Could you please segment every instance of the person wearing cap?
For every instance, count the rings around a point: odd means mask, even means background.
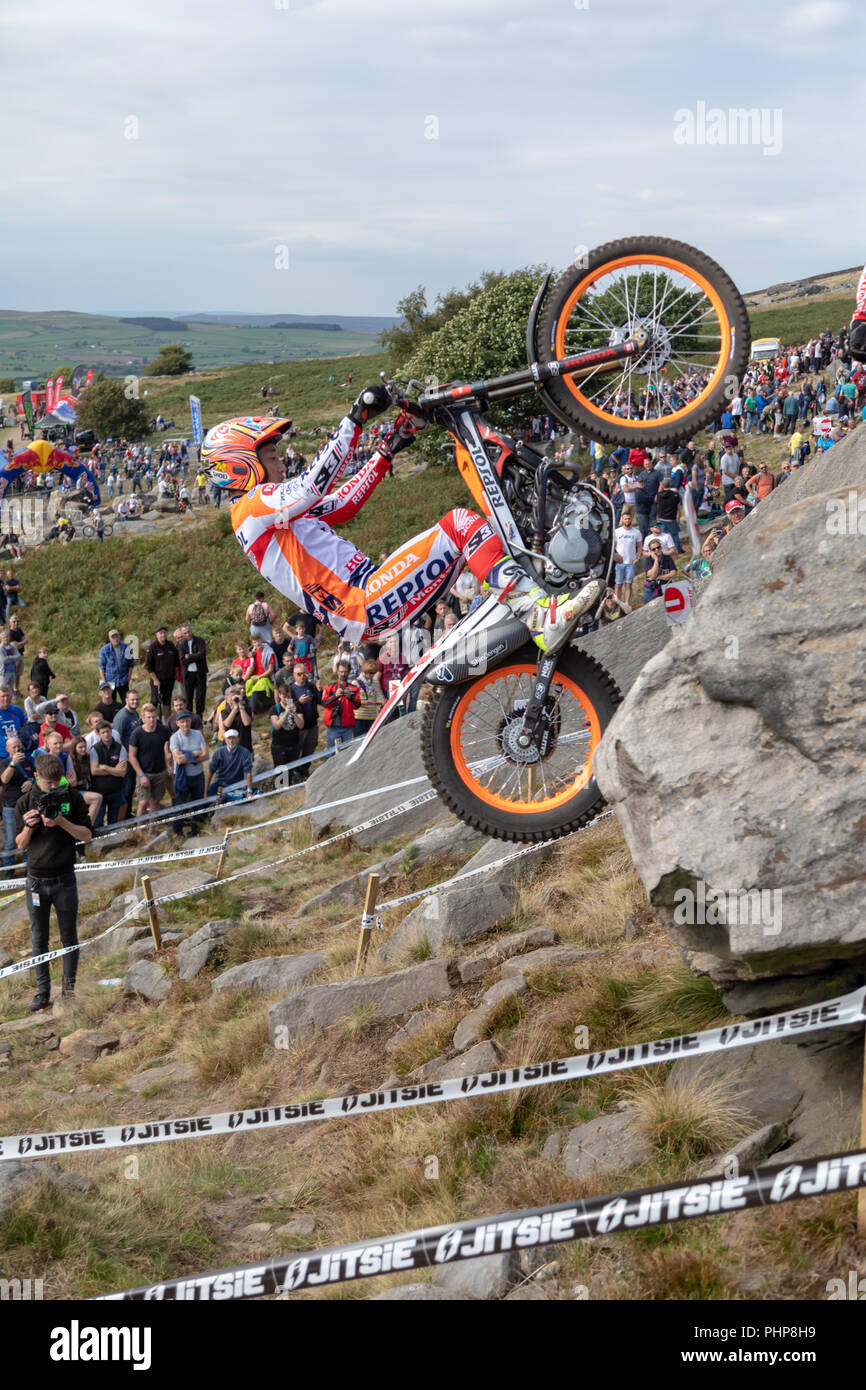
[[[211,760],[206,791],[206,795],[214,794],[221,797],[224,790],[242,782],[246,783],[246,796],[251,797],[253,793],[252,784],[253,761],[251,752],[240,744],[239,729],[229,726],[225,731],[224,742],[216,749]]]
[[[99,677],[101,683],[110,686],[117,699],[122,702],[125,698],[128,690],[130,674],[135,663],[135,659],[129,646],[123,642],[121,634],[116,628],[109,631],[109,641],[100,649],[98,657]]]
[[[728,522],[725,527],[726,532],[741,523],[745,516],[745,506],[738,498],[732,498],[725,506],[725,513],[728,518]]]
[[[115,699],[113,688],[106,681],[99,686],[98,699],[93,708],[107,722],[112,723],[116,714],[123,708],[123,702]]]
[[[59,718],[57,705],[53,702],[45,702],[43,712],[43,721],[40,726],[38,743],[40,747],[44,747],[47,735],[54,732],[58,732],[64,741],[70,738],[72,734],[68,726]]]
[[[157,627],[154,640],[149,644],[145,659],[145,668],[150,676],[151,688],[151,700],[157,707],[160,720],[170,709],[175,681],[180,661],[178,649],[174,642],[168,640],[167,628],[164,624]]]
[[[43,717],[52,706],[56,707],[56,712],[58,720],[58,727],[62,731],[64,725],[69,729],[68,737],[76,737],[82,734],[77,714],[71,707],[68,692],[59,692],[53,701],[44,701],[39,703],[36,708],[37,715]]]
[[[192,727],[193,712],[183,708],[177,715],[177,731],[171,735],[169,746],[174,766],[174,792],[172,804],[176,806],[203,799],[205,786],[205,776],[202,764],[207,761],[207,749],[203,734]],[[199,824],[194,818],[185,820],[179,819],[172,823],[172,831],[180,836],[187,825],[195,834]]]

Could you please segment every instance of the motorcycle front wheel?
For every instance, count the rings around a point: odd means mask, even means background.
[[[630,446],[675,445],[716,421],[736,394],[749,360],[751,337],[747,308],[736,286],[718,264],[696,248],[668,238],[645,236],[612,241],[584,255],[561,275],[546,295],[536,329],[535,346],[537,361],[545,363],[622,342],[640,328],[650,333],[649,346],[642,352],[582,377],[563,376],[546,384],[545,397],[562,423],[601,442]]]
[[[529,843],[568,835],[593,819],[605,805],[593,773],[594,752],[622,696],[610,675],[587,654],[570,647],[561,654],[542,716],[544,735],[541,745],[523,751],[517,741],[537,673],[537,648],[530,642],[502,666],[491,669],[468,683],[441,691],[427,704],[422,729],[422,754],[428,777],[442,799],[459,818],[491,837]]]

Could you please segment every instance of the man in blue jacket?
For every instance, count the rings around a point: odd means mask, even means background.
[[[130,648],[123,642],[120,632],[116,629],[109,631],[109,641],[99,651],[98,661],[100,682],[110,685],[117,700],[124,702],[129,686],[129,680],[135,660]]]
[[[252,772],[253,762],[252,755],[247,749],[240,746],[238,729],[228,727],[225,732],[225,741],[213,754],[210,764],[210,772],[205,795],[217,794],[221,796],[224,790],[242,782],[246,782],[246,797],[252,796]]]

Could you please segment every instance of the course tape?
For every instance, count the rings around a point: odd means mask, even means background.
[[[446,1266],[486,1255],[576,1241],[761,1207],[774,1207],[793,1200],[866,1187],[866,1150],[815,1157],[807,1161],[751,1168],[741,1176],[650,1187],[485,1217],[361,1241],[307,1253],[282,1256],[257,1264],[235,1266],[201,1275],[180,1277],[107,1295],[90,1301],[221,1301],[250,1299],[417,1269]]]
[[[262,822],[257,822],[250,825],[227,830],[226,834],[230,837],[249,833],[326,810],[337,808],[357,801],[428,781],[427,776],[419,776],[384,787],[374,789],[312,807],[304,807],[285,815]],[[354,827],[359,830],[364,827]]]
[[[196,896],[213,888],[218,888],[252,875],[258,875],[291,861],[389,821],[434,798],[438,794],[431,789],[361,824],[275,860],[251,865],[227,877],[170,894],[165,894],[152,899],[154,907]],[[143,899],[137,903],[116,923],[98,936],[86,939],[76,944],[23,960],[0,970],[0,979],[23,971],[36,965],[81,949],[94,941],[100,940],[147,906]],[[146,861],[117,861],[116,867],[125,867]],[[224,845],[214,847],[219,851]],[[215,852],[209,847],[207,852]]]
[[[666,1062],[680,1057],[707,1054],[803,1034],[823,1028],[855,1026],[866,1018],[866,986],[850,994],[805,1008],[701,1032],[435,1082],[401,1086],[388,1090],[231,1112],[73,1131],[6,1136],[0,1139],[0,1160],[40,1156],[85,1148],[119,1148],[219,1134],[257,1131],[317,1120],[341,1119],[347,1116],[390,1112],[418,1106],[565,1082]]]
[[[96,936],[66,947],[62,947],[18,962],[12,965],[0,969],[0,979],[18,974],[39,964],[49,962],[81,949],[103,939],[123,925],[132,917],[137,914],[145,904],[137,903],[126,912],[118,921]]]

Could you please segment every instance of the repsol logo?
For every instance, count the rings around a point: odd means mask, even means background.
[[[411,552],[404,556],[399,558],[385,570],[379,572],[372,577],[367,586],[368,592],[375,594],[385,586],[390,584],[408,570],[410,566],[419,564],[419,556]]]
[[[367,605],[368,623],[373,624],[383,622],[394,615],[408,603],[411,598],[418,598],[455,563],[455,557],[451,551],[447,551],[444,556],[436,557],[420,567],[417,571],[383,596],[380,602]],[[402,567],[397,573],[403,573],[408,566],[408,556],[407,563],[399,562]],[[372,580],[368,585],[368,592],[375,592]],[[385,577],[378,574],[375,578],[385,582]]]

